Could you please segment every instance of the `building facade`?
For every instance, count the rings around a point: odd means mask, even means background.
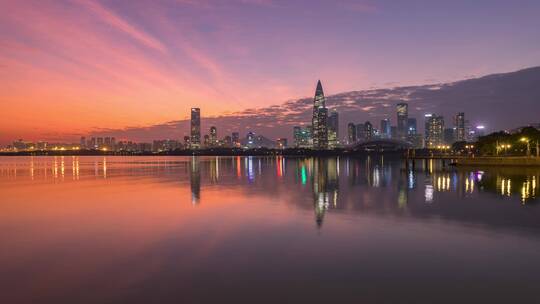
[[[347,130],[347,143],[350,145],[355,144],[357,141],[356,125],[355,124],[351,122],[352,123],[348,123]]]
[[[339,144],[339,117],[338,112],[334,109],[333,109],[328,117],[328,144],[329,148],[334,148],[338,146]]]
[[[438,146],[444,145],[444,117],[433,114],[425,114],[425,148],[435,148]]]
[[[201,127],[200,112],[200,108],[192,108],[191,111],[191,132],[190,143],[190,147],[195,149],[200,148],[201,144],[201,131],[200,133]]]
[[[328,148],[328,128],[327,123],[328,111],[325,105],[325,99],[323,89],[320,79],[317,84],[316,90],[313,103],[312,128],[313,148],[319,150],[323,150]]]
[[[397,115],[397,135],[398,139],[405,140],[406,138],[407,133],[408,115],[408,104],[406,103],[398,103],[396,107]]]

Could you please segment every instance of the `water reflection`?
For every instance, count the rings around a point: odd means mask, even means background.
[[[275,290],[297,302],[439,303],[443,293],[451,304],[461,301],[465,286],[468,297],[494,303],[503,298],[495,292],[502,290],[507,297],[501,302],[535,302],[540,266],[535,262],[540,251],[540,210],[537,206],[539,170],[530,168],[504,168],[462,169],[443,166],[435,161],[420,162],[415,170],[405,168],[400,160],[386,156],[309,158],[265,157],[8,157],[0,158],[0,190],[3,196],[0,206],[0,244],[9,249],[0,251],[0,265],[4,290],[2,303],[76,303],[154,303],[201,303],[234,302],[228,298],[243,298],[251,290],[256,290],[249,302],[281,303],[283,298],[261,299],[260,294],[272,295]],[[313,290],[327,292],[325,299]]]
[[[540,177],[540,170],[517,168],[462,169],[446,167],[436,161],[430,160],[423,162],[414,170],[403,167],[400,160],[381,156],[370,156],[362,158],[341,157],[311,158],[261,157],[103,157],[56,156],[52,157],[24,157],[2,158],[0,164],[0,179],[5,180],[29,180],[36,183],[51,181],[56,182],[82,182],[91,177],[113,180],[132,176],[138,178],[143,176],[163,182],[180,183],[184,180],[189,180],[192,206],[203,203],[202,194],[208,186],[241,189],[245,195],[287,195],[299,208],[306,208],[305,198],[312,197],[311,206],[315,215],[316,226],[321,228],[325,219],[333,209],[351,212],[382,212],[399,214],[405,211],[408,216],[426,213],[449,217],[449,209],[470,208],[463,205],[469,199],[481,200],[487,205],[481,208],[493,208],[493,200],[515,200],[514,208],[534,204],[538,195],[538,181]],[[490,218],[481,218],[481,222],[489,222]],[[72,179],[64,178],[71,173]],[[459,220],[455,212],[454,217]]]

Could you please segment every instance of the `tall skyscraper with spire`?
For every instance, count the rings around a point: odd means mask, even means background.
[[[317,84],[313,105],[313,115],[312,119],[313,137],[313,148],[319,150],[323,150],[328,148],[328,128],[327,124],[328,112],[325,105],[325,99],[321,81],[319,80]]]

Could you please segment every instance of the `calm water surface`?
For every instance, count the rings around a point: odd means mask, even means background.
[[[447,168],[438,163],[422,163],[413,171],[404,171],[399,160],[374,156],[360,158],[204,157],[3,157],[0,163],[0,303],[435,303],[540,303],[540,210],[537,199],[540,171],[531,169]]]

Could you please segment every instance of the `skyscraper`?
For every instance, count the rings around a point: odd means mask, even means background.
[[[217,135],[217,128],[215,126],[211,126],[210,129],[210,145],[213,146],[217,146],[218,142]]]
[[[294,143],[295,147],[300,148],[308,148],[312,146],[311,133],[311,126],[302,127],[300,126],[295,126],[293,129]]]
[[[357,140],[356,126],[355,124],[351,122],[352,123],[348,123],[347,129],[347,133],[348,137],[347,137],[349,145],[354,144],[358,141]]]
[[[408,115],[408,104],[406,103],[398,103],[396,107],[397,113],[397,133],[398,139],[405,140],[406,138],[407,133]]]
[[[333,109],[330,114],[328,118],[328,144],[330,148],[334,148],[338,146],[339,142],[339,119],[338,112],[334,109]]]
[[[317,84],[316,90],[313,103],[313,110],[312,123],[313,131],[312,135],[313,141],[313,147],[320,150],[327,149],[328,145],[328,131],[327,122],[328,112],[325,106],[325,99],[323,89],[320,79]]]
[[[434,148],[444,144],[444,119],[442,116],[438,116],[434,114],[425,114],[425,144],[426,148]]]
[[[388,119],[382,119],[380,123],[380,130],[381,136],[384,138],[391,138],[391,127],[390,120]]]
[[[465,121],[465,117],[463,112],[458,112],[460,113],[457,113],[454,119],[454,125],[455,129],[454,139],[457,141],[465,141],[467,140],[466,135]]]
[[[201,135],[200,130],[201,126],[200,117],[200,108],[192,108],[191,111],[191,138],[190,142],[191,148],[200,148],[201,140]]]
[[[371,123],[372,122],[366,121],[364,124],[364,139],[367,140],[371,140],[373,136],[374,132],[373,127]]]
[[[407,137],[409,137],[417,134],[417,122],[416,118],[408,118],[407,123]]]

